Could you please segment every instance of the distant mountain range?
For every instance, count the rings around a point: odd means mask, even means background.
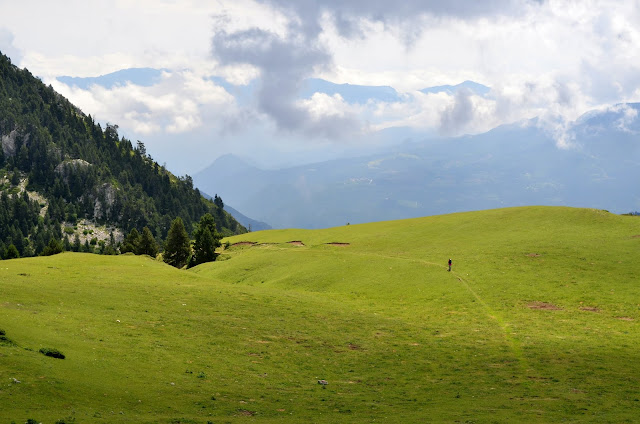
[[[262,170],[248,164],[237,157],[229,155],[218,158],[212,165],[194,176],[194,183],[206,192],[208,181],[215,181],[217,193],[244,213],[278,228],[322,228],[347,224],[414,217],[463,211],[526,205],[562,205],[599,208],[622,214],[640,208],[640,119],[636,118],[640,104],[627,104],[605,111],[590,112],[576,121],[566,134],[575,146],[568,149],[557,148],[555,139],[534,121],[502,126],[483,134],[453,138],[428,138],[418,142],[408,142],[385,153],[332,161],[278,170]]]
[[[386,102],[399,102],[403,100],[401,95],[391,86],[371,86],[348,84],[337,84],[326,80],[315,78],[305,80],[299,94],[299,98],[310,98],[316,93],[322,93],[331,96],[338,94],[348,103],[355,104],[363,104],[370,100]],[[81,77],[63,76],[57,77],[57,80],[67,85],[87,90],[93,85],[98,85],[109,89],[119,85],[122,86],[130,83],[141,86],[150,86],[158,83],[165,69],[143,68],[129,68],[96,77]],[[490,91],[490,87],[471,81],[465,81],[457,85],[445,85],[425,88],[418,91],[425,93],[441,93],[454,94],[460,90],[465,89],[481,96],[487,95]],[[209,79],[222,87],[241,101],[255,88],[255,84],[250,84],[246,86],[235,86],[219,76],[211,76]]]
[[[57,78],[57,80],[69,86],[75,86],[82,89],[87,90],[93,85],[98,85],[109,89],[119,85],[125,85],[130,82],[130,83],[141,86],[150,86],[156,84],[162,75],[163,69],[145,68],[131,68],[122,70],[96,77],[80,77],[62,76]]]
[[[471,81],[465,81],[455,86],[449,85],[437,86],[423,89],[418,91],[429,94],[430,93],[434,94],[443,92],[449,94],[455,94],[459,91],[463,89],[468,90],[473,93],[482,96],[486,96],[491,91],[490,87],[485,86],[481,84]]]
[[[538,120],[498,127],[484,134],[447,138],[405,127],[392,127],[380,131],[375,135],[385,140],[384,146],[396,146],[356,154],[350,158],[276,170],[259,169],[234,156],[223,156],[194,176],[194,182],[201,190],[217,193],[236,209],[260,222],[279,228],[291,227],[318,228],[355,223],[422,216],[460,211],[535,204],[581,206],[607,209],[619,213],[640,209],[640,168],[638,104],[628,104],[585,114],[563,132],[571,147],[564,149],[557,147],[555,138]],[[392,87],[337,84],[321,79],[307,79],[299,92],[299,98],[308,98],[319,92],[332,96],[338,94],[349,104],[363,104],[370,101],[403,102],[405,97]],[[60,82],[86,88],[94,83],[108,87],[129,82],[140,85],[149,85],[161,78],[162,70],[148,69],[130,69],[94,78],[59,77]],[[444,93],[454,95],[462,90],[481,96],[491,96],[491,88],[473,81],[465,81],[459,84],[430,87],[418,90],[426,94]],[[217,76],[210,76],[212,81],[223,87],[241,103],[250,102],[257,85],[237,86]]]

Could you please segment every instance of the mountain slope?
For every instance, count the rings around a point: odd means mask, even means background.
[[[2,191],[13,194],[23,192],[39,200],[42,225],[38,224],[37,213],[21,234],[0,241],[24,246],[19,255],[41,254],[43,246],[35,243],[35,237],[44,231],[44,244],[53,239],[61,239],[61,225],[76,229],[79,220],[89,220],[98,224],[114,227],[126,232],[148,226],[157,239],[164,239],[173,218],[181,216],[189,231],[204,213],[211,213],[215,218],[219,231],[228,235],[245,231],[239,223],[212,202],[204,199],[193,185],[191,177],[176,177],[147,155],[143,142],[134,147],[130,141],[119,136],[116,125],[109,125],[104,130],[92,119],[29,73],[12,65],[6,56],[0,54],[0,109],[4,112],[0,118],[0,137],[2,144],[0,158],[3,180]],[[27,240],[18,243],[15,237]]]
[[[540,207],[504,209],[350,226],[324,230],[275,230],[245,234],[228,239],[233,246],[222,254],[226,260],[180,271],[148,258],[128,256],[109,257],[70,253],[48,257],[5,261],[0,272],[0,325],[4,339],[0,339],[1,421],[76,422],[244,422],[252,419],[267,422],[540,422],[634,422],[638,412],[635,376],[640,375],[637,288],[640,218],[619,216],[597,210]],[[39,348],[59,349],[66,357],[63,361],[42,355]],[[453,258],[453,272],[446,272],[446,259]]]

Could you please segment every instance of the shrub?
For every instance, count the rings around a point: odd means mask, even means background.
[[[10,339],[6,337],[6,334],[4,330],[0,329],[0,345],[14,345],[14,344]]]
[[[65,355],[63,353],[56,349],[48,348],[42,348],[38,351],[46,356],[47,356],[60,359],[65,359]]]
[[[65,227],[64,230],[65,233],[68,234],[73,234],[74,232],[74,228],[72,227]]]

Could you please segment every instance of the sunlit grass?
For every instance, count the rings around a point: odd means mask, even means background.
[[[273,230],[232,237],[220,260],[182,272],[150,259],[131,256],[108,257],[74,254],[0,262],[0,327],[15,344],[0,344],[0,420],[22,422],[31,417],[45,423],[74,416],[77,422],[237,422],[249,420],[305,422],[633,422],[640,414],[638,397],[640,293],[636,277],[640,272],[640,219],[591,210],[559,208],[517,208],[316,230]],[[37,351],[43,347],[61,350],[66,359],[48,358]],[[446,261],[453,258],[453,272],[447,272]],[[243,240],[257,244],[232,246]]]

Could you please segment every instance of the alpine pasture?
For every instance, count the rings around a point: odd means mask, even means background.
[[[640,417],[640,286],[640,217],[614,215],[600,210],[553,207],[530,207],[493,210],[312,230],[268,230],[231,237],[217,261],[181,271],[149,257],[72,254],[0,261],[0,421],[21,423],[31,419],[41,422],[223,423],[230,422],[529,422],[636,422]],[[46,356],[40,350],[64,353],[64,359]],[[453,262],[452,272],[446,271],[449,257]]]

